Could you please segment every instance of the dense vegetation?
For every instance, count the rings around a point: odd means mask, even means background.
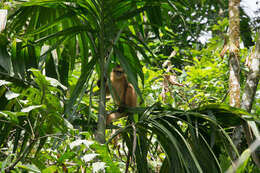
[[[138,172],[174,172],[179,173],[216,172],[246,172],[255,173],[260,171],[260,138],[259,133],[260,111],[260,101],[258,85],[260,73],[260,43],[258,18],[250,19],[241,7],[238,11],[238,24],[228,15],[232,8],[229,3],[233,2],[239,4],[239,0],[76,0],[14,0],[0,2],[0,9],[8,9],[7,25],[0,25],[0,79],[0,164],[1,172]],[[125,108],[125,113],[133,115],[128,118],[123,118],[106,127],[105,118],[108,113],[117,110],[118,106],[106,96],[106,85],[110,83],[109,75],[115,64],[120,64],[138,94],[138,108]],[[234,65],[239,65],[237,77],[241,95],[232,95],[232,80],[228,76]],[[235,32],[240,39],[240,47],[231,41]],[[241,107],[231,103],[236,96],[241,103]],[[231,25],[237,25],[233,33],[228,32]],[[235,62],[230,58],[237,53]],[[0,22],[4,23],[4,16],[0,16]],[[100,79],[100,88],[96,85]]]

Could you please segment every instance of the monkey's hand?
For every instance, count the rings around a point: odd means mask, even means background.
[[[121,106],[120,104],[117,110],[117,112],[122,113],[124,113],[126,109],[127,106],[125,104],[121,104]]]
[[[118,112],[114,112],[109,114],[108,114],[106,119],[106,123],[107,125],[111,123],[112,121],[120,118],[123,117],[123,114]]]

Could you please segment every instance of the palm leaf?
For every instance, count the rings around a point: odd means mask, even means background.
[[[243,123],[244,119],[240,117],[245,113],[250,115],[243,110],[220,104],[215,104],[209,105],[196,109],[188,111],[179,110],[175,109],[170,106],[157,103],[151,107],[135,109],[140,115],[140,120],[135,125],[138,138],[141,138],[146,141],[144,145],[145,149],[134,151],[139,154],[146,160],[136,160],[137,168],[140,164],[140,169],[145,170],[141,164],[145,163],[147,158],[145,158],[142,154],[147,155],[146,150],[152,150],[152,145],[147,134],[154,135],[162,147],[166,155],[166,157],[161,168],[161,172],[221,172],[221,168],[216,155],[217,154],[214,148],[216,141],[220,142],[217,147],[221,144],[232,148],[237,154],[237,150],[228,134],[221,126],[229,128]],[[109,141],[119,134],[123,134],[125,136],[132,136],[130,140],[123,137],[126,142],[128,148],[132,151],[133,143],[133,132],[132,125],[127,125],[127,126],[118,130]],[[183,128],[179,123],[185,124],[188,128]],[[215,140],[212,140],[211,133],[216,133],[214,136]],[[132,112],[131,108],[127,108],[126,112]],[[222,118],[227,114],[225,121]],[[139,142],[136,147],[140,147]]]
[[[81,92],[84,85],[92,71],[94,66],[95,66],[97,59],[95,58],[93,58],[87,65],[84,69],[84,70],[79,79],[75,87],[67,104],[66,105],[65,110],[65,114],[68,114],[72,108],[73,108],[77,98]]]
[[[3,69],[6,71],[4,72],[10,73],[11,71],[11,60],[9,55],[8,54],[6,45],[3,45],[4,41],[3,40],[7,38],[5,38],[1,35],[0,34],[0,39],[2,43],[1,45],[0,43],[0,67],[1,67],[0,70],[2,71],[1,69]]]
[[[140,90],[138,86],[136,74],[133,72],[137,70],[132,70],[136,67],[130,65],[129,60],[128,62],[127,57],[125,57],[119,48],[115,47],[114,49],[116,54],[118,55],[118,58],[121,65],[125,71],[125,73],[126,73],[129,80],[133,85],[137,93],[140,97],[142,100],[142,95]]]

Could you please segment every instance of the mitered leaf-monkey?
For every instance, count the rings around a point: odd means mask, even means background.
[[[110,79],[112,88],[112,94],[114,97],[114,101],[117,105],[122,106],[132,107],[136,107],[137,103],[137,97],[136,93],[132,84],[127,81],[127,79],[126,75],[121,67],[119,65],[114,68],[113,69],[110,75]],[[108,115],[107,114],[106,124],[109,124],[113,121],[122,117],[127,116],[126,113],[115,112]]]

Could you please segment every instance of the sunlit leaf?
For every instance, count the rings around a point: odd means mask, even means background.
[[[67,87],[63,85],[57,80],[53,78],[47,77],[46,76],[46,80],[49,81],[52,86],[57,87],[58,86],[62,88],[63,90],[67,90]]]
[[[26,116],[26,113],[22,112],[18,112],[4,111],[0,111],[0,118],[3,117],[14,122],[18,123],[18,117],[21,116]]]
[[[5,85],[11,84],[12,83],[4,80],[0,80],[0,86]]]
[[[34,106],[30,106],[22,109],[21,112],[23,112],[27,113],[35,109],[37,109],[43,107],[43,105],[32,105]]]
[[[41,173],[41,170],[36,167],[37,166],[31,165],[19,165],[18,163],[17,167],[21,168],[28,171],[37,173]]]
[[[91,146],[94,142],[93,141],[83,140],[77,139],[79,140],[74,141],[71,143],[70,144],[70,148],[73,149],[75,147],[79,146],[83,144],[84,144],[88,149],[90,145]]]
[[[87,154],[82,157],[82,158],[86,163],[92,160],[97,156],[99,155],[97,154],[91,153],[93,154]]]
[[[101,171],[105,169],[106,163],[102,162],[97,162],[93,163],[93,172],[95,173]]]
[[[5,95],[5,97],[9,100],[14,99],[12,98],[16,98],[20,96],[20,94],[12,92],[13,91],[7,91]]]
[[[43,170],[42,169],[42,173],[54,173],[58,171],[60,169],[56,166],[54,165],[52,166],[51,166]]]

